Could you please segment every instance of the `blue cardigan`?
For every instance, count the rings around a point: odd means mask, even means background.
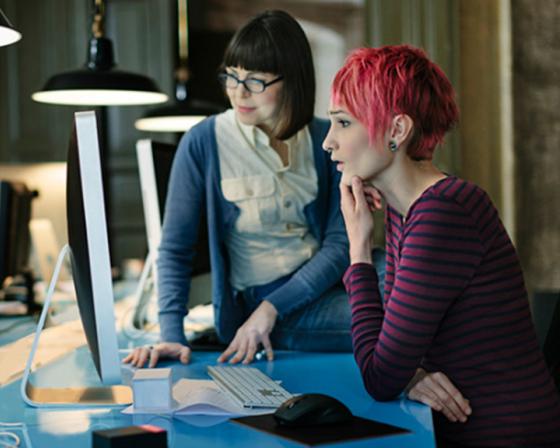
[[[197,240],[201,212],[207,214],[212,285],[212,296],[217,334],[223,342],[231,341],[236,331],[244,321],[243,306],[236,299],[236,295],[229,281],[229,259],[224,237],[232,228],[239,214],[238,206],[224,198],[221,188],[221,179],[215,129],[215,115],[200,123],[183,136],[173,162],[167,198],[158,262],[159,314],[162,341],[186,343],[183,327],[183,319],[186,314],[195,244]],[[313,119],[309,126],[313,147],[314,160],[319,184],[317,198],[306,206],[304,210],[310,231],[320,244],[320,250],[298,269],[287,282],[266,297],[277,309],[280,319],[312,302],[340,281],[344,270],[348,265],[348,242],[339,205],[339,184],[340,174],[321,145],[328,130],[327,120]]]

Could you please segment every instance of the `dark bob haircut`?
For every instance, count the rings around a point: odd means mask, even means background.
[[[278,139],[285,140],[291,137],[311,121],[313,114],[315,95],[315,76],[310,45],[303,30],[296,20],[286,12],[278,10],[270,10],[257,15],[236,32],[225,51],[222,69],[226,67],[240,67],[249,71],[257,71],[276,74],[284,77],[280,96],[279,113],[279,121],[273,133]]]

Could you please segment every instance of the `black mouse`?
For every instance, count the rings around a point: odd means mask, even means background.
[[[292,427],[333,424],[345,422],[351,419],[352,414],[346,406],[335,398],[322,394],[303,394],[286,400],[274,413],[274,418],[278,424],[283,426]]]

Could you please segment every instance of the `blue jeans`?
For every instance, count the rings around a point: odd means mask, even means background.
[[[338,283],[310,305],[287,316],[277,322],[271,336],[271,342],[274,349],[327,352],[352,352],[351,327],[351,312],[346,293],[342,284]],[[248,288],[242,293],[247,317],[257,308],[266,295],[288,280],[290,276],[287,276],[265,285]],[[379,280],[378,284],[381,297],[383,297],[385,273],[385,252],[381,249],[374,249],[373,254],[373,260]]]

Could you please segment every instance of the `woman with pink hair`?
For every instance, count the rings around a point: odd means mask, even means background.
[[[433,152],[444,136],[459,120],[452,85],[441,69],[420,50],[409,46],[355,49],[335,77],[329,113],[332,124],[323,145],[341,172],[341,206],[350,243],[350,266],[343,277],[352,309],[352,333],[354,354],[368,392],[377,400],[394,400],[404,391],[413,399],[426,403],[435,410],[434,423],[439,446],[560,446],[560,402],[537,342],[520,264],[514,247],[488,195],[476,185],[441,171],[432,163]],[[377,291],[378,280],[371,258],[372,211],[384,207],[385,211],[386,267],[384,298]]]

